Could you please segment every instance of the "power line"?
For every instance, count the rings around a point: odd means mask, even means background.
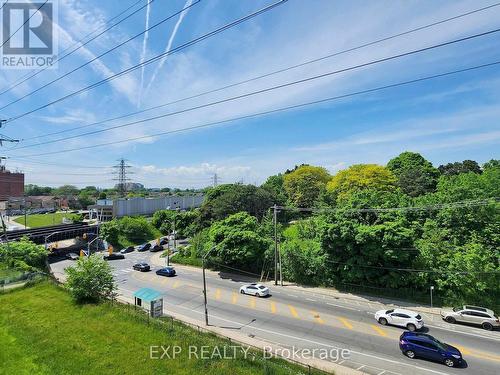
[[[17,156],[13,158],[11,157],[7,157],[7,159],[11,160],[15,160],[22,163],[29,164],[51,165],[53,166],[64,167],[74,168],[85,169],[102,169],[111,168],[111,166],[90,166],[86,165],[70,164],[52,163],[46,162],[42,162],[33,160],[19,156],[20,157]]]
[[[191,107],[154,117],[152,119],[162,118],[188,112],[213,106],[224,103],[241,99],[275,90],[300,84],[323,78],[368,66],[377,64],[419,53],[467,40],[500,31],[500,28],[492,31],[454,40],[423,48],[399,54],[348,67],[293,81],[265,88],[239,95]],[[132,122],[101,129],[48,141],[41,142],[34,144],[17,147],[16,150],[40,146],[41,145],[50,144],[95,134],[101,133],[120,128],[122,128],[137,124],[137,122]]]
[[[48,1],[49,0],[45,0],[45,2],[39,7],[38,7],[36,11],[32,13],[16,31],[8,36],[8,38],[4,40],[0,46],[1,49],[6,43],[10,41],[13,36],[26,25],[35,14],[40,11],[40,10]],[[1,7],[3,8],[6,3]],[[5,31],[5,25],[4,27],[4,33]],[[6,36],[7,35],[2,36],[5,38]]]
[[[331,53],[330,54],[309,60],[257,76],[217,88],[206,91],[186,97],[162,104],[109,119],[104,120],[73,128],[45,134],[23,139],[27,140],[45,137],[52,135],[60,134],[72,131],[97,125],[135,115],[147,112],[181,102],[224,90],[274,75],[288,71],[327,59],[370,46],[389,40],[425,29],[460,18],[495,7],[500,5],[500,2],[492,5],[467,12],[448,18],[399,33],[347,49]]]
[[[61,57],[57,57],[54,62],[59,62],[66,58],[103,34],[108,31],[115,26],[119,24],[138,12],[148,5],[146,4],[118,22],[107,28],[103,31],[97,35],[85,42],[83,42],[86,38],[99,31],[102,27],[102,26],[92,31],[76,42],[62,51],[61,54],[63,54],[70,49],[80,44],[79,46]],[[31,79],[49,68],[47,66],[42,69],[36,71],[32,73],[30,72],[16,80],[12,85],[0,92],[0,96],[8,92],[17,87],[28,80]],[[115,19],[119,17],[135,6],[144,0],[138,0],[117,15],[110,19],[105,22],[104,25],[108,24]],[[150,0],[151,2],[155,0]]]
[[[261,14],[266,12],[288,1],[289,0],[279,0],[279,1],[231,22],[212,31],[183,44],[168,51],[155,56],[138,64],[132,66],[118,73],[112,75],[102,80],[71,93],[51,102],[11,118],[6,121],[11,122],[48,107],[72,97],[100,86],[112,80],[134,71],[142,67],[153,63],[161,59],[166,56],[176,53],[184,49],[240,24],[256,17]]]
[[[69,71],[49,82],[28,93],[23,96],[12,101],[0,108],[2,110],[26,98],[59,81],[88,65],[95,61],[99,60],[106,55],[116,50],[122,46],[139,37],[162,24],[171,19],[190,8],[194,6],[202,0],[196,0],[196,1],[176,12],[163,19],[150,27],[130,38],[86,62],[83,64]]]
[[[448,203],[431,205],[419,206],[398,207],[386,208],[355,208],[351,209],[337,208],[316,208],[312,207],[308,208],[303,208],[279,206],[275,207],[279,210],[288,211],[311,212],[319,213],[326,212],[356,213],[377,212],[386,212],[409,211],[426,211],[439,210],[449,208],[462,208],[469,207],[484,206],[500,202],[500,197],[490,197],[492,198],[484,199],[466,200]]]
[[[443,77],[466,72],[493,66],[500,64],[500,61],[494,62],[434,75],[396,83],[378,87],[326,98],[320,99],[313,101],[292,105],[270,110],[242,116],[187,127],[143,136],[134,137],[121,140],[74,148],[35,154],[29,154],[23,156],[42,156],[95,148],[133,141],[157,137],[179,133],[207,128],[226,123],[267,115],[310,106],[364,94],[416,83]],[[171,114],[161,115],[131,122],[119,126],[121,127],[133,125],[155,120],[173,115]],[[30,148],[37,145],[29,145]],[[29,146],[23,146],[24,149]]]

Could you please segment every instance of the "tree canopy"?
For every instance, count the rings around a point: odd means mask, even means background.
[[[414,197],[435,191],[436,186],[439,175],[439,171],[428,161],[424,157],[418,153],[410,152],[404,152],[399,155],[388,162],[387,167],[397,178],[397,184],[404,192],[410,196]]]
[[[327,170],[322,167],[303,165],[284,175],[284,187],[292,204],[298,207],[310,207],[314,206],[316,202],[325,189],[327,183],[331,177]]]

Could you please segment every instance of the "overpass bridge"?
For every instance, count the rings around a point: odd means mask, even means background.
[[[65,224],[50,226],[9,231],[0,236],[2,242],[7,242],[18,241],[22,238],[25,237],[37,244],[44,244],[48,236],[50,235],[49,242],[53,242],[71,239],[78,237],[82,237],[84,233],[90,233],[97,234],[98,225],[89,225],[86,223],[74,223],[72,224]]]

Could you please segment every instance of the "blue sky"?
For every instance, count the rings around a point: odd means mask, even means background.
[[[214,172],[222,182],[262,183],[268,176],[302,163],[325,166],[332,174],[355,163],[384,163],[405,150],[420,152],[435,165],[459,160],[472,159],[482,162],[499,157],[500,129],[500,65],[462,74],[294,110],[224,124],[204,129],[96,148],[40,156],[36,154],[117,141],[231,118],[500,60],[500,32],[488,36],[274,91],[137,125],[56,143],[16,150],[20,146],[33,144],[33,140],[4,146],[8,168],[25,170],[27,182],[49,185],[71,184],[107,187],[114,184],[109,167],[123,156],[133,167],[135,180],[149,186],[201,187],[208,185]],[[161,63],[152,64],[100,87],[7,124],[1,131],[11,137],[25,139],[86,124],[161,104],[240,81],[489,5],[494,1],[372,1],[291,0],[252,20],[168,57]],[[1,118],[12,117],[102,79],[167,50],[175,47],[271,3],[267,0],[202,0],[187,11],[164,24],[64,79],[29,97],[0,111]],[[190,107],[467,36],[500,27],[500,10],[499,6],[463,18],[246,84],[132,117],[125,120],[140,119]],[[148,17],[146,8],[58,64],[56,69],[48,70],[0,97],[0,106],[5,105],[144,30]],[[63,50],[136,1],[60,0],[58,4],[58,26],[59,49]],[[191,2],[156,0],[149,5],[149,26],[182,8]],[[0,88],[7,87],[27,71],[0,70]],[[124,119],[83,130],[37,139],[44,141],[121,124]]]

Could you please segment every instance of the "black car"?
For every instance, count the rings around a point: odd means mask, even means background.
[[[150,252],[156,252],[163,251],[163,247],[159,245],[154,245],[150,250]]]
[[[165,237],[160,239],[160,243],[159,244],[163,246],[164,245],[168,245],[169,243],[169,242],[168,238]]]
[[[151,244],[150,243],[147,243],[140,245],[136,248],[138,249],[136,250],[140,252],[147,251],[151,248]]]
[[[132,252],[136,249],[135,248],[134,246],[130,246],[128,247],[121,250],[120,249],[120,253],[124,254]]]
[[[164,268],[157,270],[156,273],[158,275],[170,277],[175,276],[176,272],[174,268],[172,267],[164,267]]]
[[[133,269],[139,271],[144,272],[146,272],[150,271],[150,265],[144,262],[141,262],[133,265]]]
[[[105,260],[112,260],[125,259],[125,256],[123,254],[119,253],[113,253],[108,255],[107,255],[102,258]]]

